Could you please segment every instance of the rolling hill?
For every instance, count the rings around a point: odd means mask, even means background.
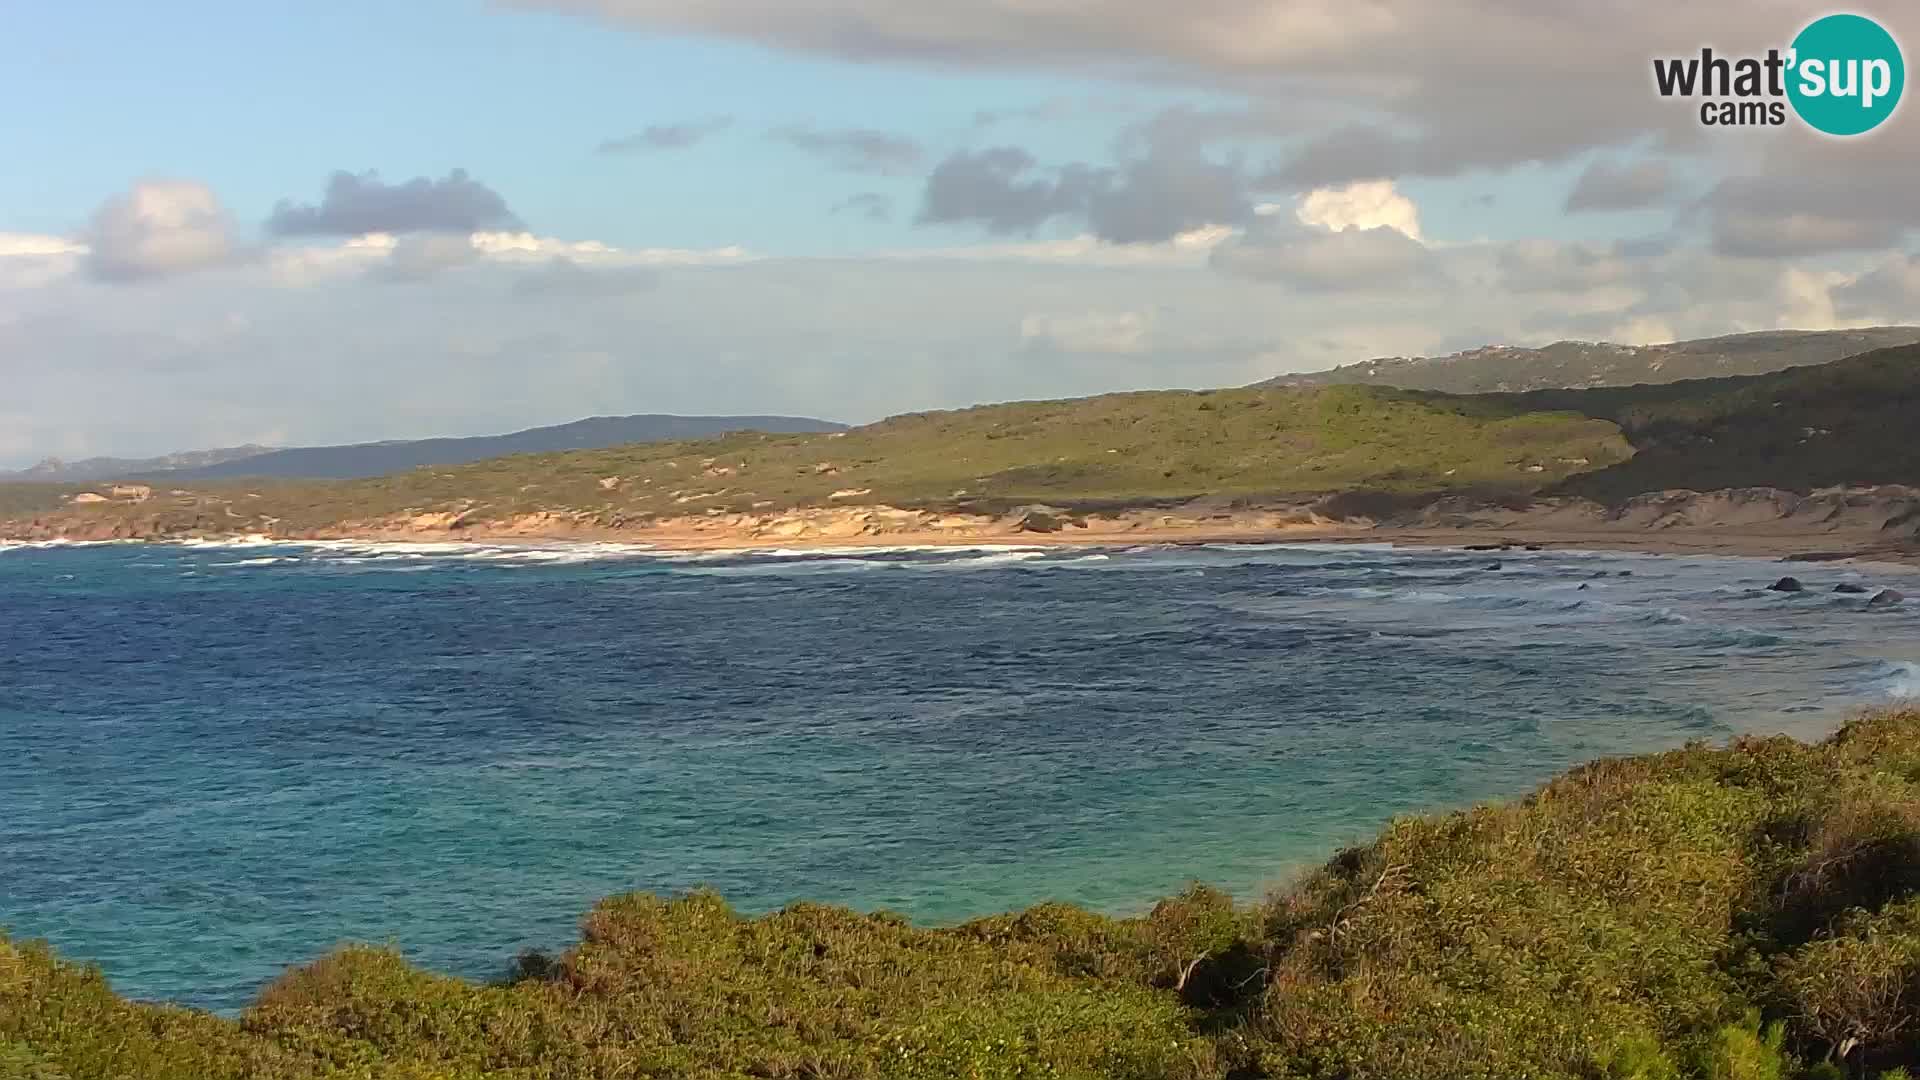
[[[1920,483],[1920,344],[1770,374],[1630,387],[1470,395],[1352,386],[1141,392],[906,415],[847,431],[804,434],[736,433],[717,437],[504,457],[345,481],[214,481],[95,506],[63,503],[79,489],[0,485],[0,535],[27,523],[44,536],[48,511],[63,521],[127,526],[113,535],[164,535],[177,532],[349,530],[412,517],[442,515],[448,529],[548,514],[608,529],[715,514],[774,514],[801,508],[876,506],[992,515],[1039,502],[1087,513],[1171,506],[1200,498],[1245,505],[1296,504],[1329,496],[1371,497],[1387,508],[1419,506],[1445,495],[1516,506],[1540,496],[1577,495],[1616,505],[1644,492],[1769,487],[1801,492],[1836,485]]]
[[[12,472],[0,471],[0,481],[51,483],[87,483],[124,477],[187,472],[273,452],[273,447],[254,445],[184,452],[143,459],[111,457],[95,457],[72,461],[49,457],[26,469]]]
[[[1793,367],[1821,364],[1872,350],[1920,342],[1920,327],[1882,327],[1869,329],[1824,331],[1766,331],[1647,346],[1565,341],[1538,348],[1488,346],[1440,357],[1378,358],[1319,372],[1283,375],[1256,385],[1276,386],[1375,385],[1463,394],[1667,383],[1688,380],[1768,373]]]
[[[0,473],[0,480],[67,483],[144,479],[174,484],[231,478],[348,479],[374,477],[428,465],[454,465],[508,455],[590,449],[649,441],[693,439],[746,430],[786,433],[840,431],[846,426],[816,419],[779,416],[685,416],[647,414],[615,417],[595,417],[556,426],[537,427],[505,435],[389,441],[350,445],[278,449],[255,446],[178,454],[152,459],[97,458],[68,464],[52,459],[17,474]]]
[[[644,414],[618,417],[595,417],[556,426],[538,427],[504,435],[400,441],[280,450],[211,466],[174,473],[169,479],[194,481],[236,477],[271,478],[346,479],[381,476],[424,466],[458,465],[502,456],[592,449],[636,443],[703,438],[736,431],[793,432],[830,432],[844,430],[844,425],[815,419],[778,416],[685,416]]]
[[[746,432],[702,440],[638,443],[603,449],[505,457],[346,481],[213,481],[156,493],[149,501],[71,508],[78,512],[238,529],[270,519],[278,529],[311,529],[405,513],[456,511],[495,518],[556,511],[616,524],[670,516],[861,504],[989,509],[1039,502],[1108,507],[1166,504],[1212,494],[1258,501],[1363,489],[1412,494],[1431,491],[1525,493],[1594,465],[1624,461],[1632,450],[1611,423],[1569,413],[1529,413],[1506,404],[1360,387],[1143,392],[907,415],[844,432],[786,435]],[[0,487],[0,514],[55,508],[74,489]],[[225,508],[207,514],[210,497]]]
[[[1815,367],[1794,368],[1765,375],[1624,388],[1539,392],[1485,398],[1525,410],[1568,410],[1615,424],[1636,449],[1632,459],[1566,479],[1555,490],[1611,502],[1647,491],[1676,489],[1707,490],[1764,486],[1799,492],[1845,484],[1920,484],[1920,345],[1881,350]]]

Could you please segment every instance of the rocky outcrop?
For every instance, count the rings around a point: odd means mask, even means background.
[[[1020,508],[1001,520],[1004,527],[1010,532],[1047,534],[1060,532],[1066,525],[1060,512],[1048,507],[1034,506]]]
[[[1629,500],[1612,515],[1618,522],[1650,528],[1697,527],[1764,529],[1790,529],[1794,531],[1871,531],[1911,537],[1920,531],[1920,489],[1896,486],[1859,489],[1828,489],[1804,495],[1770,488],[1746,488],[1704,493],[1682,491],[1652,493]]]
[[[1384,517],[1383,523],[1407,527],[1499,529],[1509,528],[1589,530],[1622,528],[1647,531],[1716,529],[1753,533],[1807,535],[1825,533],[1871,534],[1892,541],[1920,538],[1920,489],[1892,485],[1863,488],[1833,488],[1803,494],[1772,488],[1746,488],[1707,492],[1681,490],[1646,493],[1611,506],[1583,498],[1542,498],[1521,506],[1496,505],[1470,496],[1449,496],[1431,501],[1410,512]]]

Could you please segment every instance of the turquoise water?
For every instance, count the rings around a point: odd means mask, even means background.
[[[1822,734],[1854,709],[1916,690],[1920,602],[1879,613],[1827,590],[1842,580],[1920,591],[1915,574],[1881,568],[1795,567],[1816,591],[1792,596],[1762,591],[1784,568],[1765,561],[1296,546],[687,555],[617,547],[333,546],[109,546],[0,549],[0,924],[101,965],[122,992],[224,1009],[243,1005],[271,976],[344,940],[392,941],[433,969],[487,977],[523,946],[565,946],[584,910],[610,892],[715,886],[748,911],[811,898],[947,921],[1057,898],[1124,913],[1199,877],[1249,897],[1399,814],[1517,793],[1578,760],[1754,731]]]

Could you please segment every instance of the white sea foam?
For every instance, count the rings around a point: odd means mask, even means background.
[[[213,539],[199,538],[189,538],[164,542],[176,546],[188,548],[210,548],[219,549],[282,546],[288,546],[288,541],[279,540],[260,534],[249,534],[245,536]]]
[[[555,564],[576,563],[656,554],[654,545],[610,542],[558,542],[534,544],[513,544],[459,541],[380,541],[347,539],[284,541],[278,545],[307,550],[327,556],[329,562],[356,565],[371,561],[431,559],[534,564]]]
[[[907,564],[890,561],[850,558],[827,558],[802,562],[767,562],[730,565],[688,565],[674,572],[679,575],[709,577],[798,577],[884,570],[902,567]]]
[[[1884,661],[1877,673],[1877,688],[1884,697],[1896,700],[1920,698],[1920,664],[1912,661]]]
[[[916,568],[932,570],[951,570],[978,569],[1009,565],[1046,558],[1048,554],[1045,550],[1026,549],[1002,551],[965,558],[917,564]]]
[[[1328,554],[1347,552],[1391,553],[1401,550],[1401,546],[1390,542],[1353,543],[1333,541],[1295,541],[1287,542],[1247,543],[1221,542],[1198,545],[1206,549],[1239,552],[1279,551],[1295,551]],[[1175,546],[1169,545],[1150,545],[1149,549],[1158,546]]]
[[[142,541],[122,539],[94,540],[74,540],[61,538],[35,541],[0,541],[0,550],[42,550],[68,548],[84,548],[114,546],[139,543]]]

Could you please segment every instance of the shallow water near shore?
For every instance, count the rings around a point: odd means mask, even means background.
[[[11,546],[0,561],[0,926],[100,964],[123,994],[234,1009],[282,969],[346,940],[391,941],[434,970],[486,978],[524,946],[565,946],[581,913],[607,893],[713,886],[746,911],[812,899],[948,922],[1053,898],[1128,913],[1198,877],[1248,897],[1401,814],[1514,795],[1578,761],[1757,731],[1821,736],[1856,710],[1920,692],[1920,598],[1881,612],[1831,589],[1843,581],[1920,596],[1920,574],[1901,568],[1568,552],[1486,553],[1365,546],[930,549],[676,553],[629,545],[366,544]],[[1810,586],[1800,595],[1764,591],[1788,571]]]

